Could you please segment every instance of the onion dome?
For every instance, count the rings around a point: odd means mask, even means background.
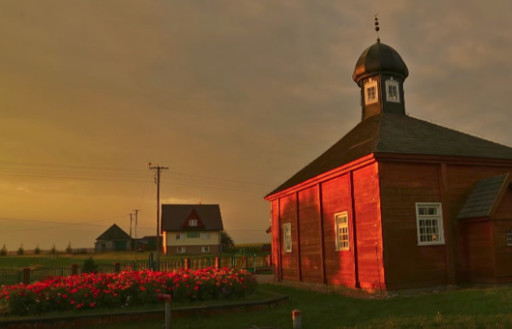
[[[399,54],[391,47],[380,42],[378,39],[377,42],[365,50],[363,51],[356,64],[352,77],[355,82],[359,85],[359,82],[364,78],[378,74],[384,74],[401,77],[403,81],[408,76],[409,72],[406,65]]]

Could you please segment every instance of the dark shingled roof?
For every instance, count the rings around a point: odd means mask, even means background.
[[[510,182],[509,179],[509,172],[501,175],[481,180],[476,183],[465,203],[458,215],[457,219],[471,218],[490,217],[493,209],[494,209],[503,189],[507,187]]]
[[[163,231],[180,231],[184,230],[184,225],[192,211],[195,211],[204,226],[198,229],[209,231],[223,231],[223,225],[219,205],[197,204],[164,204],[162,207],[162,222],[161,226]]]
[[[130,240],[131,238],[129,234],[128,234],[117,225],[113,223],[113,225],[97,238],[96,240]]]
[[[346,164],[364,156],[374,153],[386,153],[420,155],[432,155],[500,159],[507,159],[512,160],[512,148],[437,125],[401,114],[386,113],[369,117],[361,122],[335,144],[316,159],[266,196],[274,194],[303,182],[318,175]]]

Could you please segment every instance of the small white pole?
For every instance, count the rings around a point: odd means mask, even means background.
[[[164,309],[165,313],[165,317],[164,328],[167,329],[171,329],[171,295],[169,294],[159,294],[158,297],[159,299],[164,301],[165,303]]]
[[[292,311],[293,329],[302,329],[302,312],[299,310],[295,309]]]

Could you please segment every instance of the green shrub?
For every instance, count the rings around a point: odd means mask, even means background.
[[[4,244],[2,249],[0,251],[0,256],[6,256],[7,254],[7,252],[6,245]]]
[[[67,248],[66,247],[66,252],[67,254],[71,254],[73,250],[72,249],[71,244],[69,241]]]
[[[21,245],[18,250],[17,253],[19,255],[24,255],[24,250],[23,245]]]
[[[94,258],[90,257],[84,261],[82,269],[82,273],[96,273],[97,271],[98,266],[97,265],[93,259]]]

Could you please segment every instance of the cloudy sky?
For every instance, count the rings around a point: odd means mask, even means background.
[[[426,1],[400,0],[379,1],[317,0],[280,1],[272,0],[76,0],[0,0],[0,245],[15,251],[22,243],[25,249],[41,248],[92,247],[96,238],[114,222],[129,232],[129,213],[140,208],[137,237],[156,234],[156,186],[147,162],[170,167],[162,175],[161,202],[220,204],[225,228],[237,243],[267,241],[270,207],[262,198],[347,133],[360,119],[359,89],[350,76],[361,52],[376,41],[372,18],[377,12],[381,23],[380,40],[398,50],[411,72],[405,83],[406,109],[409,115],[504,144],[512,145],[511,112],[512,78],[512,0],[450,2],[441,0]]]

